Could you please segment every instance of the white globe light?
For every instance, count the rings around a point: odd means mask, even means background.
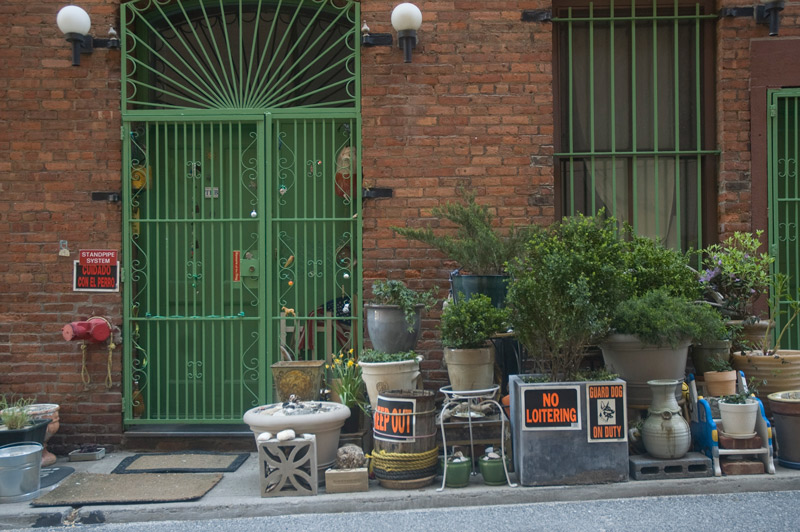
[[[422,14],[419,8],[415,5],[411,3],[406,2],[400,4],[393,9],[391,16],[391,23],[396,31],[411,30],[418,30],[422,23]]]
[[[86,11],[79,7],[74,5],[69,5],[62,8],[57,15],[57,24],[60,30],[64,33],[77,33],[83,35],[88,35],[91,25],[91,21],[89,16]]]

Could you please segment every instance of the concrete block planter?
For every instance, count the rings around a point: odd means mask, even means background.
[[[527,486],[590,484],[628,481],[629,472],[627,429],[626,385],[624,380],[592,382],[567,382],[547,383],[525,382],[525,376],[513,375],[509,377],[511,419],[514,463],[521,484]]]

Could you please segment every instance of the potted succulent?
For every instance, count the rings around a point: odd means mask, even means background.
[[[425,292],[418,292],[406,286],[402,281],[394,280],[376,281],[372,286],[372,300],[370,304],[365,305],[367,330],[374,349],[384,353],[397,353],[410,351],[415,347],[421,334],[421,315],[423,310],[429,310],[436,303],[435,288]]]
[[[600,215],[596,217],[579,216],[567,218],[545,230],[534,232],[520,255],[507,265],[511,278],[506,302],[510,312],[510,321],[517,337],[538,364],[535,375],[512,375],[509,379],[514,465],[521,485],[543,485],[627,481],[629,469],[626,424],[625,385],[623,380],[587,381],[580,373],[586,347],[608,333],[612,310],[627,296],[630,284],[630,275],[625,263],[625,244],[619,237],[616,220]],[[600,426],[601,412],[608,412],[607,425]]]
[[[420,378],[419,364],[423,357],[412,351],[393,353],[386,353],[371,349],[366,349],[360,355],[358,361],[362,378],[365,383],[372,411],[375,412],[379,393],[391,390],[406,390],[419,388]]]
[[[477,294],[468,299],[462,297],[460,302],[447,305],[441,316],[441,337],[444,348],[444,358],[452,388],[456,391],[488,389],[494,382],[494,374],[495,352],[494,347],[489,340],[494,334],[507,329],[508,310],[494,307],[489,297],[483,294]]]
[[[456,301],[459,294],[469,297],[475,293],[482,293],[489,296],[494,305],[500,307],[505,299],[507,278],[505,268],[506,263],[521,252],[534,227],[511,227],[505,232],[498,231],[494,226],[494,219],[487,206],[476,204],[474,193],[462,192],[465,203],[448,203],[443,206],[432,209],[432,215],[448,221],[457,227],[455,235],[434,233],[433,228],[391,227],[397,234],[422,242],[438,250],[459,265],[459,269],[451,277],[451,289]]]

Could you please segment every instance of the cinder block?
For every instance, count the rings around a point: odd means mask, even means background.
[[[327,469],[325,473],[325,487],[326,493],[337,493],[364,492],[368,491],[368,471],[366,467],[363,468],[347,469]]]
[[[761,474],[765,473],[763,462],[750,460],[733,459],[722,457],[720,460],[720,465],[722,473],[726,475],[740,475]]]
[[[316,442],[315,434],[304,434],[294,439],[287,441],[279,441],[274,438],[258,444],[261,497],[312,495],[316,495],[318,491],[318,480]]]
[[[719,434],[719,444],[721,448],[726,449],[744,450],[755,449],[760,449],[762,446],[762,438],[758,435],[745,439],[739,439]]]
[[[713,475],[711,459],[700,453],[689,452],[684,457],[677,459],[659,459],[646,454],[629,456],[630,476],[635,480],[669,479],[709,477]]]

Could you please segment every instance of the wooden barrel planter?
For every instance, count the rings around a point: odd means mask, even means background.
[[[436,443],[437,434],[435,420],[434,392],[427,390],[394,390],[384,392],[379,395],[373,421],[374,448],[371,457],[373,471],[382,486],[392,489],[414,489],[428,485],[433,481],[438,467],[438,447]]]

